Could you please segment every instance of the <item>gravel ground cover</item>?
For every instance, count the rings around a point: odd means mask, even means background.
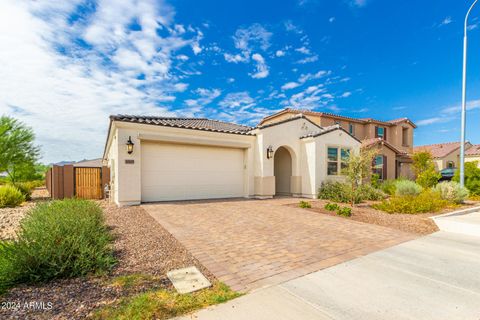
[[[32,201],[25,202],[21,206],[14,208],[0,208],[0,240],[14,239],[15,233],[19,226],[20,221],[25,215],[30,208],[35,205],[35,203],[39,201],[43,201],[48,198],[48,191],[44,188],[36,188],[32,194]]]
[[[435,213],[417,214],[391,214],[376,210],[369,206],[374,202],[369,202],[356,205],[352,210],[352,216],[344,219],[350,219],[361,222],[379,225],[415,234],[426,235],[438,231],[438,227],[436,225],[429,217],[452,211],[480,205],[480,202],[475,202],[469,201],[464,206]],[[331,201],[323,200],[314,200],[310,202],[313,208],[308,209],[316,212],[333,216],[337,216],[334,211],[329,211],[324,208],[325,205]],[[338,204],[341,206],[351,207],[348,204]],[[297,204],[290,206],[299,206]]]
[[[166,277],[166,272],[173,269],[195,265],[211,281],[215,281],[214,276],[207,270],[168,232],[140,207],[131,207],[119,208],[101,201],[104,210],[106,221],[115,236],[114,247],[118,263],[110,275],[102,277],[90,277],[82,279],[65,279],[34,286],[30,285],[23,285],[12,289],[5,295],[0,298],[0,314],[0,319],[82,319],[89,316],[94,309],[117,301],[123,297],[152,289],[163,288],[173,288]],[[135,280],[136,284],[131,286],[119,285],[117,280],[122,278],[126,275],[139,275],[142,281]]]

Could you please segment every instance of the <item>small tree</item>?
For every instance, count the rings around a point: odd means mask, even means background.
[[[430,188],[436,185],[441,177],[440,173],[436,172],[435,167],[431,153],[425,151],[413,153],[412,159],[413,161],[412,167],[414,172],[416,176],[416,182],[420,185],[425,188]]]
[[[374,158],[378,152],[376,149],[368,148],[362,148],[359,153],[352,153],[350,154],[346,163],[346,167],[342,170],[344,175],[346,175],[350,183],[351,189],[351,206],[353,207],[355,203],[355,196],[358,186],[363,184],[363,180],[367,178],[371,175],[372,171],[372,163]]]
[[[39,148],[33,145],[35,137],[33,130],[21,122],[11,117],[3,116],[0,119],[0,172],[6,171],[12,183],[14,183],[18,180],[19,174],[32,171],[35,172],[35,163],[39,154]]]
[[[476,196],[480,195],[480,169],[478,166],[478,161],[471,162],[465,162],[465,187],[469,190],[471,194]],[[459,170],[456,170],[453,178],[452,179],[453,181],[458,182],[460,181],[460,175]]]

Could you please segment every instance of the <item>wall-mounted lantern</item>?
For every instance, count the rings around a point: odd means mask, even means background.
[[[128,154],[132,154],[133,152],[134,144],[131,139],[131,136],[129,136],[129,138],[126,144],[127,146],[127,152]]]
[[[274,152],[273,148],[270,144],[270,146],[268,146],[267,151],[267,159],[269,159],[273,158]]]

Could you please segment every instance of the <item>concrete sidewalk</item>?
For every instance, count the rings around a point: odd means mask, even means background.
[[[178,319],[266,320],[309,319],[416,319],[429,320],[480,319],[480,238],[440,231],[431,235],[405,243],[362,257],[271,287],[255,291],[225,304],[210,308]]]

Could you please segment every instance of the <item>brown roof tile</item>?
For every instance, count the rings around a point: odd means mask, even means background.
[[[381,138],[370,138],[372,139],[367,139],[362,141],[362,148],[367,148],[377,144],[381,144],[386,146],[398,154],[407,154],[407,153],[398,149],[391,144],[385,140],[384,140]]]
[[[473,145],[465,151],[465,155],[473,156],[476,155],[480,155],[480,145]]]
[[[447,143],[434,144],[430,145],[418,146],[414,147],[414,152],[420,152],[427,151],[431,153],[433,158],[442,158],[460,148],[460,142],[449,142]]]
[[[254,128],[247,126],[239,125],[237,124],[203,118],[180,118],[168,117],[146,116],[122,115],[113,115],[109,117],[113,121],[127,122],[152,125],[172,127],[217,132],[250,135],[250,131]]]

